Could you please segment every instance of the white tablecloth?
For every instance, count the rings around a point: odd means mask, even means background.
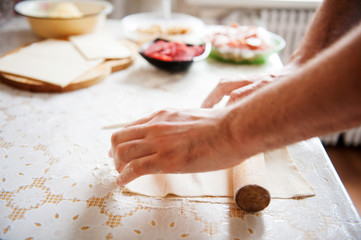
[[[125,194],[114,183],[115,174],[112,160],[107,155],[113,130],[104,130],[103,126],[134,120],[161,108],[186,108],[199,107],[203,99],[222,77],[265,72],[281,66],[279,58],[275,55],[263,66],[240,66],[218,63],[211,60],[196,63],[187,73],[171,74],[157,70],[140,58],[129,69],[113,74],[101,83],[89,88],[67,93],[53,94],[31,93],[0,84],[0,239],[7,239],[356,239],[361,237],[361,220],[321,144],[316,138],[289,146],[289,150],[301,172],[315,190],[317,196],[301,200],[287,200],[273,199],[268,209],[256,214],[247,214],[238,209],[231,199],[217,198],[155,198]],[[25,43],[37,40],[30,32],[23,18],[8,22],[0,31],[0,54],[4,53]],[[105,31],[121,36],[119,21],[108,21]]]

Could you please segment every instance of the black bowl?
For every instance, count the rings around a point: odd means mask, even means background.
[[[200,55],[195,57],[194,56],[192,60],[182,61],[165,61],[158,59],[150,57],[144,54],[143,51],[151,46],[151,45],[160,40],[169,42],[170,41],[166,40],[158,38],[152,41],[143,44],[139,52],[140,55],[150,63],[156,67],[163,70],[174,73],[177,72],[182,72],[188,70],[193,63],[193,62],[197,62],[203,60],[208,57],[209,54],[211,50],[211,44],[209,43],[205,43],[205,48],[204,52]],[[194,46],[194,44],[186,44],[189,46]]]

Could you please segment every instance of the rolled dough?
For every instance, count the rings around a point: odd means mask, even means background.
[[[143,176],[133,181],[125,186],[125,191],[149,196],[162,197],[172,194],[179,196],[190,197],[204,196],[227,197],[233,197],[233,180],[232,169],[223,170],[203,173],[189,174],[160,174]],[[270,152],[264,153],[267,171],[267,179],[268,185],[272,198],[285,198],[306,197],[315,195],[314,191],[310,185],[303,177],[298,170],[286,147]]]

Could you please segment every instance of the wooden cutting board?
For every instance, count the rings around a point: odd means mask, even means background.
[[[0,73],[0,81],[10,86],[29,91],[36,92],[67,92],[89,87],[96,84],[101,82],[112,73],[128,68],[132,64],[134,60],[134,56],[128,58],[122,59],[111,60],[107,60],[101,64],[93,68],[79,77],[71,83],[65,87],[62,87],[34,79],[29,78],[12,74],[4,73]],[[121,41],[125,44],[130,48],[135,55],[138,49],[137,45],[127,41],[125,42]],[[6,55],[13,53],[21,49],[22,48],[18,48],[5,54]]]

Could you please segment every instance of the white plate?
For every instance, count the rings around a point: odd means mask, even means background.
[[[150,12],[148,13],[140,13],[127,16],[123,18],[121,22],[124,33],[126,37],[132,40],[143,43],[144,42],[153,40],[158,37],[167,39],[172,40],[181,40],[196,41],[197,37],[203,32],[205,24],[199,19],[195,17],[189,15],[178,13],[172,13],[170,19],[164,19],[162,12]]]

